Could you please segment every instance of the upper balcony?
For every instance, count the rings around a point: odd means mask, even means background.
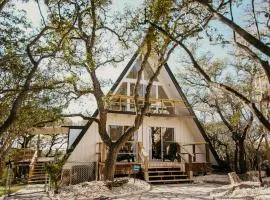
[[[176,108],[181,108],[185,111],[187,109],[183,101],[182,101],[175,99],[162,99],[150,98],[149,101],[151,105],[150,106],[147,112],[147,114],[160,115],[167,115],[174,116],[179,115],[179,113]],[[111,98],[109,107],[109,111],[112,112],[135,112],[135,103],[134,98],[133,96],[117,95],[112,95]],[[142,107],[144,104],[144,99],[143,97],[139,97],[139,107]]]

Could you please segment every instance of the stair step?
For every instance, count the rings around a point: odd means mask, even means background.
[[[43,176],[47,173],[43,172],[45,173],[32,173],[31,176]]]
[[[42,179],[46,179],[46,177],[44,176],[40,177],[30,177],[29,180],[35,180]]]
[[[44,184],[45,182],[45,180],[41,180],[43,181],[28,181],[28,184]]]
[[[45,170],[34,170],[31,172],[36,173],[45,173],[47,171]]]
[[[32,171],[41,172],[45,171],[45,169],[35,169]]]
[[[189,183],[194,181],[190,179],[172,179],[170,180],[150,180],[146,182],[153,183],[164,183],[162,184],[167,183],[181,183],[179,182],[184,183]]]
[[[151,175],[150,177],[149,175],[149,179],[151,176],[151,178],[154,177],[152,178],[157,177],[183,177],[183,178],[188,176],[186,175]]]
[[[184,173],[182,171],[178,170],[171,170],[169,171],[148,171],[148,173],[166,173],[170,172],[174,173],[178,172],[176,173]]]
[[[45,176],[31,176],[30,179],[38,179],[39,178],[43,179],[47,176],[43,175]]]
[[[156,167],[148,167],[148,170],[152,170],[161,169],[167,170],[178,169],[182,169],[179,167],[169,167],[160,166]]]
[[[44,168],[46,167],[44,166],[36,166],[35,164],[34,168],[39,168],[37,169]]]
[[[46,170],[34,170],[31,172],[36,173],[45,173]]]

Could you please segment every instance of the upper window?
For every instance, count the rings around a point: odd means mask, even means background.
[[[149,80],[154,74],[154,72],[149,63],[147,61],[147,63],[143,72],[142,76],[142,80]],[[135,63],[127,76],[127,78],[133,79],[137,79],[137,75],[139,70],[140,70],[140,66],[141,67],[139,63],[137,63],[139,62]],[[158,81],[157,77],[156,79],[155,77],[154,81]]]
[[[129,73],[127,77],[127,78],[136,79],[137,78],[137,74],[140,69],[140,67],[138,63],[135,63]]]
[[[149,64],[148,62],[144,70],[144,80],[149,80],[154,74],[154,72]],[[154,81],[158,81],[157,76],[154,80]]]
[[[127,95],[127,83],[125,82],[123,82],[119,88],[116,93],[118,95]]]

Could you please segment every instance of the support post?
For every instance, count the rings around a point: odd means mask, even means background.
[[[193,162],[196,162],[196,148],[195,144],[192,144],[193,154]]]
[[[190,180],[191,179],[193,178],[193,172],[192,167],[193,169],[192,164],[192,157],[189,153],[188,158],[188,162],[189,160],[188,165],[188,169],[187,174]]]
[[[142,163],[142,156],[141,158],[142,155],[142,151],[141,153],[142,149],[142,143],[140,142],[138,142],[138,153],[137,157],[139,162]]]
[[[144,177],[146,181],[149,181],[148,167],[148,156],[145,156],[144,161]]]

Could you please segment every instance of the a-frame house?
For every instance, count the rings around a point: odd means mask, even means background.
[[[116,174],[128,174],[134,165],[140,166],[146,180],[150,182],[167,182],[172,183],[190,180],[195,173],[204,173],[208,171],[212,165],[218,165],[219,159],[215,151],[211,145],[200,123],[196,117],[185,96],[167,64],[165,64],[156,80],[154,82],[151,93],[151,106],[141,126],[137,132],[125,145],[119,152],[116,170]],[[69,138],[69,149],[70,155],[64,167],[65,170],[70,172],[72,178],[82,179],[85,172],[81,166],[93,166],[88,169],[99,178],[102,176],[102,171],[106,157],[106,148],[99,136],[97,124],[91,121],[82,127],[71,127]],[[131,59],[110,91],[112,94],[112,98],[108,115],[107,128],[113,141],[117,139],[127,127],[133,125],[135,115],[134,108],[133,89],[135,85],[136,75],[142,59],[140,55],[135,54]],[[140,96],[143,96],[149,78],[155,70],[155,59],[151,56],[143,73],[140,88]],[[177,148],[178,153],[176,157],[174,152]],[[93,116],[98,117],[98,111]],[[143,97],[140,102],[143,103]]]

